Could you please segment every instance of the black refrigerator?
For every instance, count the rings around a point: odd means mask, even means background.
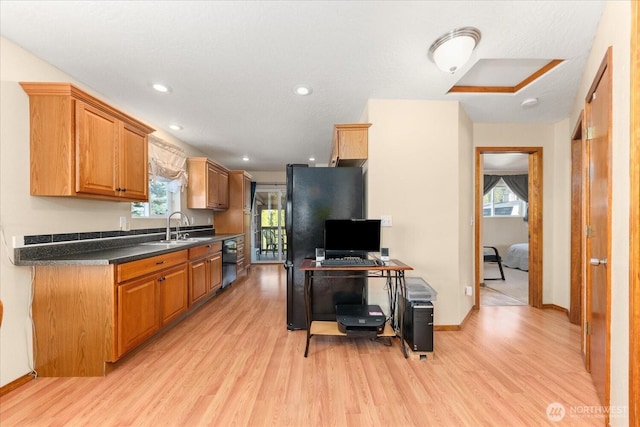
[[[324,248],[324,223],[326,219],[339,219],[364,218],[364,183],[362,167],[309,167],[305,165],[287,165],[286,217],[287,257],[284,267],[287,271],[287,329],[293,330],[306,328],[304,301],[304,272],[300,271],[299,267],[305,258],[315,258],[315,248]],[[312,304],[313,320],[335,320],[335,304],[361,304],[366,302],[366,274],[362,273],[361,277],[321,280],[322,274],[315,274],[313,292],[311,296]]]

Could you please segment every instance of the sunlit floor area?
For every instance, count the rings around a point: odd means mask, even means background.
[[[503,266],[505,280],[496,279],[490,280],[484,280],[484,284],[480,288],[480,304],[486,306],[501,306],[528,305],[528,291],[529,287],[528,280],[528,272]],[[484,263],[484,274],[485,278],[500,278],[500,273],[497,264],[491,263]]]

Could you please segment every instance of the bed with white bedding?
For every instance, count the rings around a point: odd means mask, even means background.
[[[507,267],[519,269],[524,271],[528,271],[529,257],[529,247],[528,243],[520,243],[511,245],[502,258],[503,265]]]

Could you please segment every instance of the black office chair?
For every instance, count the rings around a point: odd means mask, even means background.
[[[496,247],[490,246],[483,246],[484,262],[488,262],[497,263],[499,268],[501,278],[496,277],[494,278],[484,278],[484,280],[505,280],[505,277],[502,264],[502,260]]]

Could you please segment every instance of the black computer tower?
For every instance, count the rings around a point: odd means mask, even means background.
[[[433,303],[426,301],[409,301],[405,300],[404,325],[404,337],[411,350],[422,352],[433,352],[433,332],[434,312]]]

